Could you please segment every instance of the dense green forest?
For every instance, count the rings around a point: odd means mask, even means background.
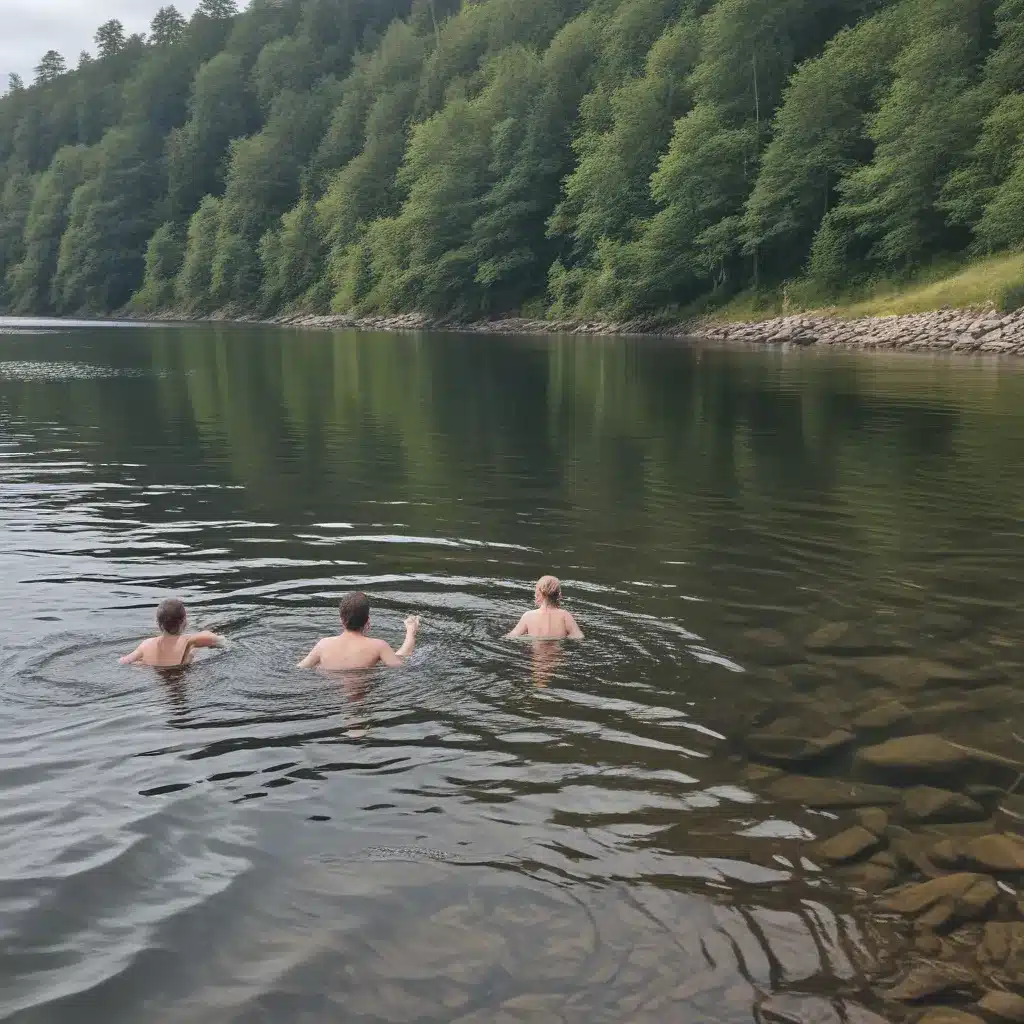
[[[153,312],[416,311],[467,318],[520,311],[567,316],[629,316],[678,309],[803,277],[827,292],[881,277],[899,277],[934,262],[1014,249],[1024,243],[1024,0],[255,0],[240,14],[231,0],[204,0],[189,21],[170,6],[157,13],[147,36],[127,36],[116,20],[99,26],[96,56],[83,54],[74,70],[53,50],[41,59],[31,86],[14,77],[0,104],[0,308],[10,313]]]

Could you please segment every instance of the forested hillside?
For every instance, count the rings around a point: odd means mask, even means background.
[[[147,37],[126,37],[117,21],[99,27],[96,56],[83,55],[73,71],[52,51],[42,59],[30,87],[16,80],[0,104],[0,308],[12,313],[149,312],[419,311],[467,318],[523,310],[569,316],[626,316],[669,309],[805,276],[827,291],[877,277],[899,277],[940,258],[965,258],[1017,247],[1024,241],[1024,0],[256,0],[240,14],[230,0],[205,0],[188,22],[172,6],[159,11]]]

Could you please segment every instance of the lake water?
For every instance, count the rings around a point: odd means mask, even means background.
[[[0,322],[0,1018],[28,1022],[697,1022],[798,1021],[861,1024],[888,1019],[870,984],[888,935],[861,894],[813,859],[813,841],[841,826],[850,814],[773,798],[744,738],[781,714],[834,725],[898,697],[920,731],[939,732],[1011,755],[1021,723],[1019,593],[1024,572],[1024,375],[1017,363],[805,352],[719,352],[659,341],[321,333],[242,327],[79,326]],[[315,640],[337,629],[337,598],[355,588],[372,596],[374,631],[398,646],[404,615],[421,614],[420,646],[404,670],[335,679],[292,668]],[[171,593],[187,600],[193,626],[217,628],[233,641],[175,677],[118,665],[118,658],[152,630],[155,603]],[[503,642],[543,572],[556,572],[588,640],[566,646]],[[803,771],[823,778],[847,770],[829,760]]]

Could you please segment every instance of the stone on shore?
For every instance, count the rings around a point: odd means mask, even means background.
[[[947,790],[926,786],[917,786],[909,789],[903,794],[902,809],[907,819],[918,824],[937,823],[951,823],[982,820],[988,816],[981,804],[967,796]]]

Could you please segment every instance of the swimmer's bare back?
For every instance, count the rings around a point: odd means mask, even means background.
[[[226,642],[223,637],[211,632],[204,632],[195,634],[156,636],[143,641],[132,653],[119,659],[122,664],[138,664],[158,668],[168,668],[185,666],[191,663],[195,648],[224,646]]]
[[[420,623],[419,616],[411,616],[405,620],[406,636],[402,645],[396,653],[385,641],[367,636],[360,631],[348,630],[339,635],[321,639],[297,667],[302,668],[312,668],[317,667],[329,672],[364,670],[380,665],[391,667],[399,667],[413,652]]]
[[[515,638],[524,637],[549,640],[574,639],[583,639],[584,635],[570,612],[557,607],[545,606],[524,614],[515,628],[507,634],[507,638]]]

